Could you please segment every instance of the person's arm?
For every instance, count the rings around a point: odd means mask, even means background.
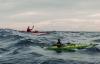
[[[35,29],[34,28],[34,24],[32,28],[31,30]]]

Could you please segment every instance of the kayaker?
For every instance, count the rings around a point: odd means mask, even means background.
[[[60,39],[58,39],[58,42],[56,44],[57,47],[59,48],[63,46],[63,44],[62,44]]]
[[[28,25],[27,32],[32,32],[32,31],[34,27],[33,25],[32,29],[30,29],[30,25],[29,27]]]

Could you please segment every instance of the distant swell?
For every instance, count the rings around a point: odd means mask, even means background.
[[[66,52],[58,53],[55,51],[51,51],[46,49],[46,47],[50,46],[58,41],[56,40],[60,38],[62,43],[63,43],[63,44],[68,42],[73,43],[80,44],[78,43],[86,44],[93,43],[91,44],[99,43],[100,41],[100,33],[98,32],[80,32],[64,31],[50,31],[52,32],[46,35],[37,35],[39,36],[29,33],[25,33],[14,30],[8,29],[0,29],[0,64],[100,64],[100,49],[99,45],[92,48],[88,48],[80,50],[76,50],[75,52]]]
[[[95,42],[100,42],[100,39],[95,39],[97,40],[92,40]]]

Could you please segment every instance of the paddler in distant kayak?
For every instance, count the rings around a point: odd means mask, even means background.
[[[56,45],[59,49],[60,48],[64,45],[62,44],[60,39],[58,39],[58,43],[57,41]]]
[[[27,32],[32,32],[33,28],[34,30],[34,24],[31,30],[29,25],[27,29]]]

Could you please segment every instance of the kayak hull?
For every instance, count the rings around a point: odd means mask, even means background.
[[[59,51],[70,52],[75,52],[76,50],[90,48],[88,47],[93,47],[93,45],[83,45],[76,44],[72,45],[65,45],[59,48],[56,46],[52,46],[47,48],[47,50]]]
[[[34,35],[45,35],[49,33],[47,32],[28,32],[24,31],[20,31],[18,32],[26,33],[30,33]]]
[[[49,47],[46,49],[50,50],[59,51],[70,52],[75,52],[75,49],[68,48],[60,47],[62,48],[53,47]]]

